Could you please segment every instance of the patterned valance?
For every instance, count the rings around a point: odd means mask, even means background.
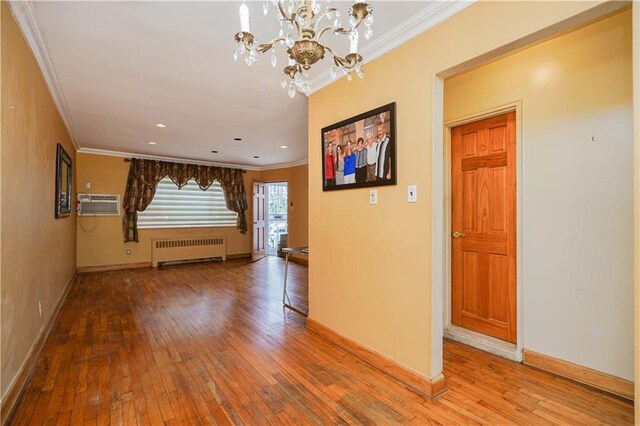
[[[247,204],[243,175],[243,171],[239,169],[151,160],[133,158],[130,163],[130,168],[123,203],[125,214],[123,221],[123,230],[125,242],[133,241],[138,242],[137,213],[145,210],[153,200],[159,181],[167,176],[181,189],[189,180],[194,179],[202,190],[207,190],[216,180],[220,183],[224,193],[226,207],[230,210],[238,213],[237,227],[243,235],[247,230],[246,214]]]

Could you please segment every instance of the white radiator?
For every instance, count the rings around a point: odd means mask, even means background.
[[[207,259],[217,259],[226,260],[226,245],[224,236],[207,236],[203,237],[192,237],[170,238],[152,239],[152,263],[153,267],[157,267],[159,263],[181,261]]]

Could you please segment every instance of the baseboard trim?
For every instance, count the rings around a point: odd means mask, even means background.
[[[445,390],[446,386],[445,377],[441,374],[432,380],[399,364],[383,355],[368,348],[323,325],[317,321],[309,317],[305,320],[307,328],[323,337],[374,367],[394,378],[418,394],[431,398],[436,396]]]
[[[78,273],[83,273],[100,272],[120,270],[130,269],[145,268],[153,266],[151,262],[141,262],[137,263],[122,264],[110,265],[93,266],[83,267],[78,267]]]
[[[614,376],[585,367],[566,361],[525,349],[523,351],[523,363],[558,375],[618,396],[633,401],[634,399],[634,383],[625,379]]]
[[[152,262],[140,262],[138,263],[119,264],[111,265],[87,266],[78,268],[78,273],[83,273],[100,272],[122,270],[130,269],[145,268],[152,267]],[[242,253],[238,254],[225,255],[226,260],[233,260],[240,259],[251,258],[251,253]]]
[[[22,395],[25,386],[33,372],[37,360],[65,302],[66,302],[69,292],[76,282],[79,274],[76,272],[66,286],[55,307],[45,325],[41,330],[15,377],[13,382],[9,387],[4,397],[0,403],[0,424],[3,425],[9,424],[14,411]]]
[[[241,253],[237,254],[227,254],[226,256],[226,260],[230,260],[243,259],[251,258],[251,253]]]

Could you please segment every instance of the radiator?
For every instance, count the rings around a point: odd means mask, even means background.
[[[159,263],[170,262],[195,260],[216,259],[226,260],[226,248],[224,236],[205,236],[206,237],[170,238],[152,239],[152,263],[153,267],[157,267]]]

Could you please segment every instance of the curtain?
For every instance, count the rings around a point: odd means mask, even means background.
[[[137,213],[145,210],[153,200],[159,181],[168,176],[181,189],[189,180],[194,179],[202,190],[206,190],[217,180],[220,184],[224,193],[226,208],[238,214],[237,227],[243,235],[247,230],[246,214],[247,206],[243,174],[243,170],[239,169],[151,160],[137,159],[133,158],[131,161],[123,203],[125,214],[123,220],[123,233],[125,242],[133,241],[138,242]]]

